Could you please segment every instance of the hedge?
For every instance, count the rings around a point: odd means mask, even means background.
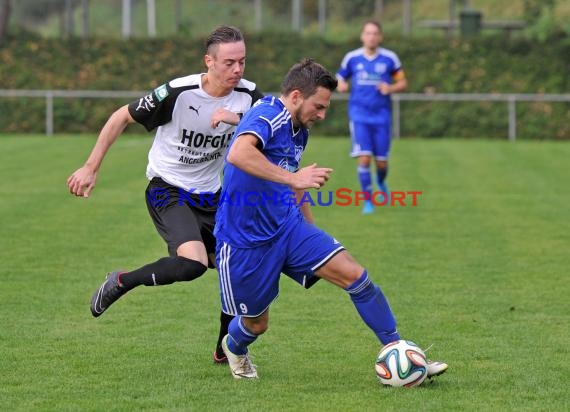
[[[29,89],[150,90],[173,78],[205,70],[202,61],[204,39],[174,38],[156,40],[136,39],[126,41],[94,38],[62,40],[20,36],[8,40],[0,49],[0,89]],[[471,39],[413,38],[389,38],[383,45],[397,52],[404,66],[410,85],[408,92],[473,93],[569,93],[570,86],[570,39],[561,36],[539,44],[528,40],[486,36]],[[341,43],[289,33],[246,34],[248,53],[246,78],[256,82],[262,91],[279,91],[281,77],[293,63],[304,57],[313,57],[334,72],[347,51],[360,46],[357,39]],[[507,105],[499,102],[462,103],[402,102],[402,136],[442,136],[504,138],[507,132]],[[120,99],[56,99],[54,107],[56,133],[96,133],[114,109],[128,102]],[[537,139],[570,139],[570,103],[521,103],[517,107],[519,137]],[[42,99],[1,98],[0,103],[0,132],[43,133],[45,125],[45,107]],[[335,101],[326,121],[314,127],[319,134],[347,135],[346,102]]]

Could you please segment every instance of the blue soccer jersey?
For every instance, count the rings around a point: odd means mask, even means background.
[[[391,96],[381,94],[378,89],[380,82],[391,84],[396,73],[401,70],[401,64],[397,55],[390,50],[379,47],[375,56],[369,57],[364,54],[364,48],[359,48],[346,54],[336,75],[346,81],[352,79],[348,111],[351,121],[372,124],[384,124],[390,122],[391,112]]]
[[[224,176],[221,195],[217,212],[215,234],[216,238],[239,248],[250,248],[268,242],[286,228],[288,223],[300,215],[300,211],[294,200],[294,194],[289,186],[255,177],[226,162],[224,169]],[[303,128],[294,131],[291,115],[279,99],[272,96],[266,96],[248,111],[239,123],[230,147],[243,133],[258,136],[260,149],[270,162],[292,172],[297,170],[308,140],[308,130]]]

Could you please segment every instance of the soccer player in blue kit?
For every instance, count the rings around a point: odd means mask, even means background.
[[[393,314],[380,288],[373,283],[367,272],[344,248],[341,243],[311,223],[312,219],[305,207],[306,203],[295,202],[306,189],[320,189],[329,179],[332,169],[312,165],[300,167],[301,158],[308,141],[310,127],[316,122],[324,119],[337,83],[336,78],[321,65],[309,59],[305,59],[291,68],[283,80],[280,97],[267,96],[260,100],[246,113],[236,129],[235,137],[227,153],[222,190],[225,196],[220,202],[216,218],[216,260],[219,271],[222,310],[227,314],[236,316],[229,325],[228,334],[222,339],[222,347],[228,359],[232,375],[236,378],[258,378],[257,370],[248,353],[248,348],[268,327],[270,305],[278,295],[280,274],[283,273],[307,288],[321,277],[342,288],[347,292],[361,317],[384,345],[400,339]],[[428,376],[439,375],[447,369],[447,364],[431,361],[428,365]],[[286,193],[291,194],[290,201],[284,201]]]
[[[343,59],[340,67],[336,74],[338,81],[338,92],[345,92],[349,90],[348,80],[351,81],[348,107],[349,125],[352,142],[351,157],[358,157],[358,176],[362,191],[367,192],[371,199],[373,188],[370,167],[373,156],[375,161],[377,183],[380,190],[389,198],[389,191],[385,182],[388,172],[388,160],[391,142],[391,94],[405,90],[407,86],[407,81],[398,56],[391,50],[379,47],[383,39],[381,24],[375,21],[366,21],[363,26],[361,34],[362,47],[347,53]],[[374,205],[371,200],[366,200],[363,211],[364,215],[374,212]]]

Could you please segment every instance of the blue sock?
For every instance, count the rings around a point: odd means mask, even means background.
[[[396,321],[387,301],[379,287],[374,285],[368,277],[366,269],[360,278],[351,285],[345,289],[350,295],[352,301],[364,322],[369,326],[384,345],[400,339],[396,326]]]
[[[241,316],[237,316],[231,321],[229,325],[228,330],[229,337],[227,341],[228,347],[231,352],[237,355],[245,355],[248,351],[248,346],[256,340],[258,336],[254,334],[246,328],[244,324]]]
[[[367,192],[369,195],[369,199],[371,199],[372,193],[372,182],[371,175],[369,167],[358,166],[358,176],[361,187],[363,192]]]

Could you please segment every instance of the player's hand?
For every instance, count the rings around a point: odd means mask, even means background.
[[[391,88],[390,84],[384,82],[380,82],[379,86],[378,84],[378,89],[382,95],[387,95],[391,94]]]
[[[223,122],[232,125],[237,125],[240,119],[238,115],[226,109],[220,108],[213,113],[211,120],[211,128],[217,128],[220,122]]]
[[[348,82],[338,79],[337,89],[336,90],[341,93],[347,92],[349,90],[349,86]]]
[[[67,186],[71,194],[74,194],[75,196],[88,198],[96,183],[96,173],[89,168],[84,166],[77,170],[68,178],[67,182]]]
[[[320,189],[329,179],[333,169],[329,168],[317,167],[316,163],[312,164],[312,165],[302,168],[295,173],[292,188],[298,190],[303,190],[311,188]]]

